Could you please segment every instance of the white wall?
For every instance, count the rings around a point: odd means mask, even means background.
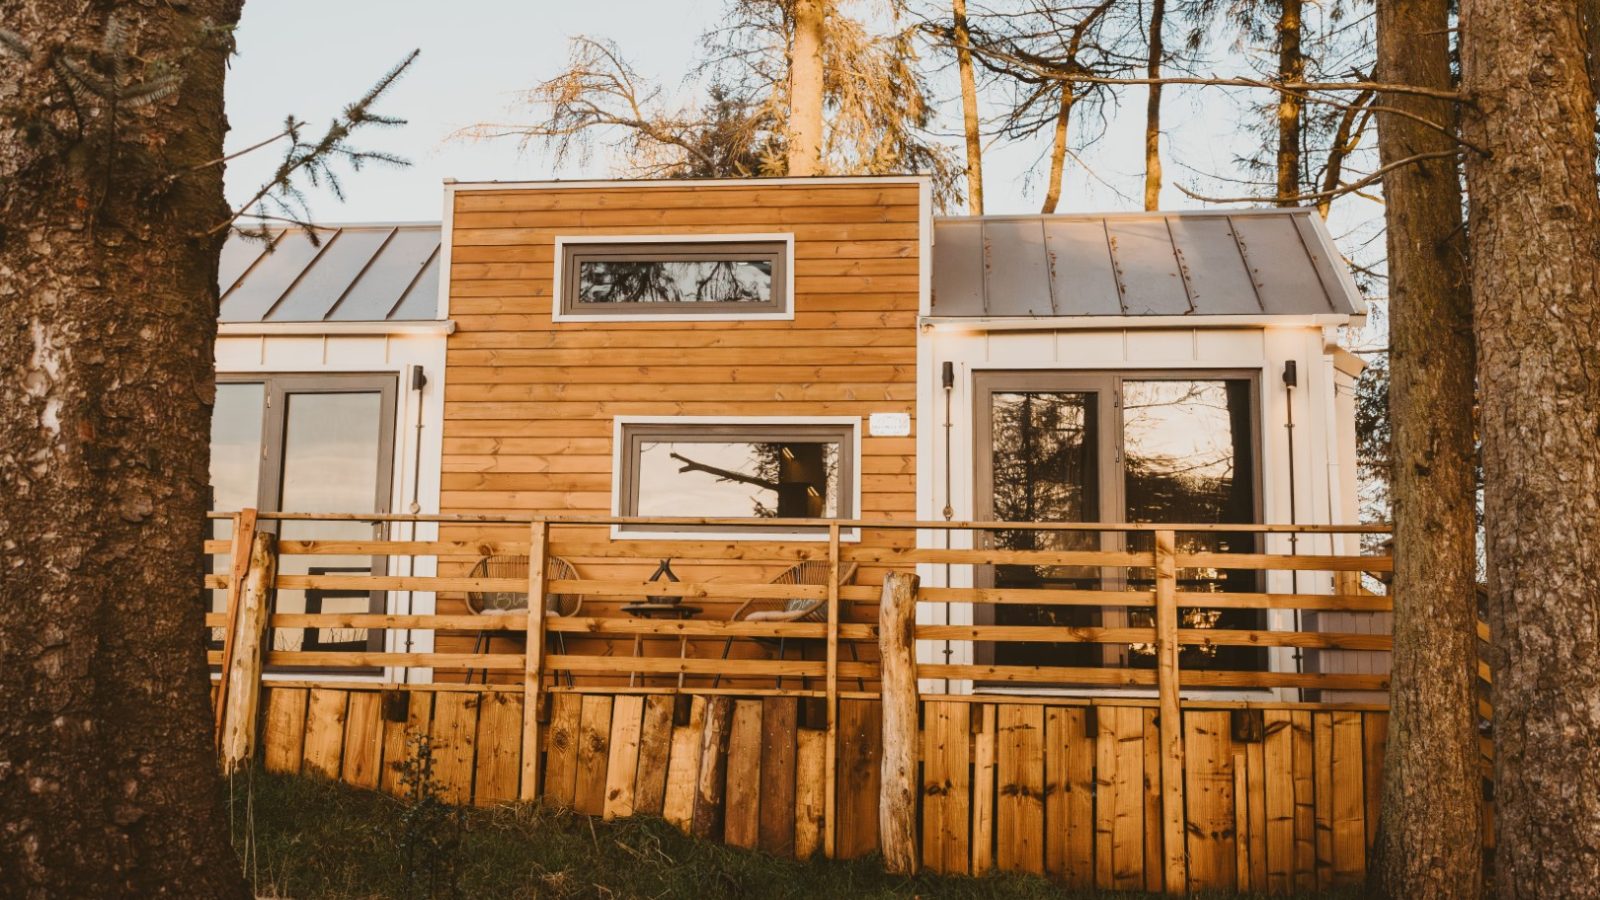
[[[930,521],[944,518],[946,466],[949,470],[949,500],[955,520],[974,519],[973,373],[988,370],[1069,370],[1092,371],[1184,369],[1252,370],[1259,373],[1263,522],[1290,523],[1290,471],[1287,435],[1288,405],[1293,402],[1295,521],[1301,524],[1341,524],[1355,522],[1353,405],[1349,401],[1350,379],[1335,372],[1331,333],[1316,325],[1210,328],[1132,328],[1085,330],[991,331],[942,323],[925,327],[919,340],[918,518]],[[973,663],[971,642],[923,642],[918,651],[921,662],[968,664]],[[923,623],[971,624],[971,605],[923,604],[917,614]],[[950,401],[950,454],[945,454],[945,394],[939,383],[944,362],[955,364],[955,384]],[[1307,593],[1332,591],[1331,575],[1301,572],[1297,589]],[[1333,552],[1332,536],[1300,537],[1296,550],[1302,554]],[[924,690],[960,693],[971,690],[971,682],[926,680]],[[944,587],[947,567],[926,565],[920,571],[924,584]],[[1293,650],[1271,650],[1273,670],[1294,671]],[[1289,360],[1297,361],[1300,385],[1290,394],[1283,385],[1282,371]],[[972,566],[951,566],[949,586],[971,586]],[[1288,629],[1295,625],[1292,611],[1269,612],[1268,627]],[[1268,591],[1290,591],[1290,573],[1269,573]],[[1288,536],[1271,536],[1266,550],[1285,553],[1291,549]],[[929,530],[920,535],[925,547],[943,547],[944,533]],[[954,534],[952,547],[971,547],[971,535]],[[1346,398],[1336,398],[1336,380],[1344,378]]]
[[[372,326],[373,333],[274,333],[271,325],[261,326],[259,333],[246,333],[243,326],[233,326],[216,341],[216,359],[218,374],[328,374],[341,373],[394,374],[397,385],[390,511],[397,513],[438,514],[440,494],[446,331],[445,323],[423,323],[388,334],[381,323]],[[434,614],[434,593],[393,591],[387,594],[390,614]],[[385,649],[391,652],[432,652],[432,631],[389,630]],[[389,574],[430,576],[437,572],[434,557],[391,558]],[[389,534],[391,540],[436,540],[437,524],[395,523]],[[431,670],[392,668],[372,680],[425,682],[431,680]],[[421,392],[411,389],[410,370],[421,365],[429,382]]]

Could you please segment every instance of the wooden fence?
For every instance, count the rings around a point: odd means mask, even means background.
[[[235,516],[233,538],[206,546],[233,561],[206,581],[230,599],[207,623],[224,630],[217,709],[225,769],[259,756],[268,769],[308,772],[393,791],[410,733],[430,736],[438,779],[451,799],[479,804],[541,800],[598,815],[657,814],[700,836],[781,854],[850,856],[881,849],[890,867],[971,873],[1017,869],[1097,888],[1305,890],[1359,881],[1373,833],[1387,715],[1381,703],[1303,703],[1276,697],[1286,690],[1383,692],[1384,674],[1185,667],[1183,657],[1209,645],[1384,653],[1386,634],[1202,627],[1192,608],[1386,613],[1391,599],[1359,589],[1358,577],[1391,569],[1389,558],[1335,550],[1356,528],[1225,527],[1226,531],[1320,539],[1330,551],[1318,555],[1194,550],[1183,538],[1224,526],[1086,526],[1032,523],[1028,529],[1148,533],[1147,550],[920,549],[911,541],[849,541],[850,533],[1017,530],[1017,523],[811,522],[821,540],[593,541],[596,519],[491,520],[528,529],[526,542],[279,541],[249,512]],[[270,612],[272,592],[310,589],[423,592],[493,590],[619,598],[675,596],[709,604],[759,597],[817,602],[820,621],[786,623],[547,615],[541,602],[514,616]],[[916,645],[1094,644],[1153,648],[1148,668],[917,661]],[[532,560],[526,580],[404,574],[283,574],[278,561],[298,555],[364,555],[388,560],[388,571],[416,572],[423,556],[440,569],[490,553],[524,553]],[[919,586],[915,569],[998,565],[1093,568],[1114,574],[1116,589]],[[1108,627],[962,623],[929,611],[945,606],[1108,606],[1147,611],[1148,625]],[[686,580],[669,584],[607,574],[547,579],[548,558],[652,561],[670,552]],[[394,637],[382,651],[278,650],[268,629],[389,629]],[[459,653],[405,652],[398,635],[453,632],[520,633],[527,652]],[[1295,571],[1306,592],[1217,590],[1197,594],[1182,572]],[[515,674],[502,684],[402,684],[415,669]],[[827,565],[823,584],[777,585],[751,571],[774,572],[808,559]],[[359,671],[340,680],[270,670],[288,665]],[[853,563],[876,583],[842,582]],[[588,641],[549,653],[552,638]],[[800,652],[771,658],[779,638]],[[933,693],[974,683],[980,693]]]

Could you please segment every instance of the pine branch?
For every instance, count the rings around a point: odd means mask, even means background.
[[[1337,188],[1304,193],[1287,197],[1273,195],[1223,198],[1206,196],[1195,192],[1181,185],[1176,185],[1181,192],[1192,198],[1203,202],[1223,204],[1244,203],[1264,203],[1283,202],[1302,203],[1308,201],[1326,199],[1357,192],[1361,189],[1381,180],[1384,174],[1402,167],[1433,159],[1454,158],[1462,151],[1450,150],[1417,154],[1380,167],[1368,175],[1352,183],[1342,184]]]

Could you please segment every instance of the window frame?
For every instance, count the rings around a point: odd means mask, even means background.
[[[638,493],[637,448],[642,437],[651,436],[657,439],[675,434],[693,434],[693,439],[722,436],[737,441],[766,430],[777,435],[803,433],[837,437],[840,444],[838,522],[857,519],[861,502],[861,418],[848,416],[748,417],[619,416],[614,418],[612,484],[612,514],[619,518],[636,517]],[[614,540],[828,540],[825,528],[806,530],[754,525],[747,526],[697,527],[693,526],[655,527],[639,524],[613,523],[611,530]],[[840,528],[841,540],[858,540],[857,528]]]
[[[794,237],[793,233],[683,234],[557,236],[555,240],[552,293],[552,321],[560,322],[793,320],[794,316]],[[583,257],[603,255],[622,261],[648,260],[653,258],[649,248],[675,244],[685,250],[704,249],[713,254],[724,245],[773,245],[772,299],[766,301],[750,302],[637,303],[581,304],[576,299],[576,267]]]

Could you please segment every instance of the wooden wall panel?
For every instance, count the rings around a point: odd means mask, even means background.
[[[450,315],[458,329],[448,340],[445,388],[442,512],[610,514],[613,417],[620,415],[862,416],[861,515],[909,519],[915,512],[915,439],[865,436],[865,416],[876,411],[915,414],[917,317],[921,274],[919,231],[921,193],[917,182],[869,181],[823,185],[756,183],[718,186],[667,184],[476,190],[465,184],[455,191],[449,290]],[[793,321],[555,322],[551,316],[556,235],[793,233],[795,239]],[[769,581],[783,566],[718,567],[710,578]],[[568,638],[575,652],[631,654],[631,642]],[[483,540],[493,529],[458,526],[442,528],[444,539]],[[473,635],[440,635],[439,652],[466,651]],[[727,619],[737,602],[707,602],[702,618]],[[699,641],[687,648],[691,657],[720,655],[721,642]],[[843,613],[852,621],[875,621],[870,604],[854,604]],[[677,655],[676,642],[645,642],[646,655]],[[770,655],[771,650],[743,640],[734,647],[734,656]],[[439,613],[463,612],[460,595],[441,595]],[[605,562],[578,565],[585,578],[612,571]],[[883,572],[864,569],[855,583],[873,585]],[[617,603],[598,603],[595,614],[615,616]],[[706,577],[706,571],[687,564],[679,575]],[[441,567],[441,575],[471,564],[465,560]],[[587,676],[590,683],[616,683],[618,679]],[[517,646],[503,637],[496,648]]]

